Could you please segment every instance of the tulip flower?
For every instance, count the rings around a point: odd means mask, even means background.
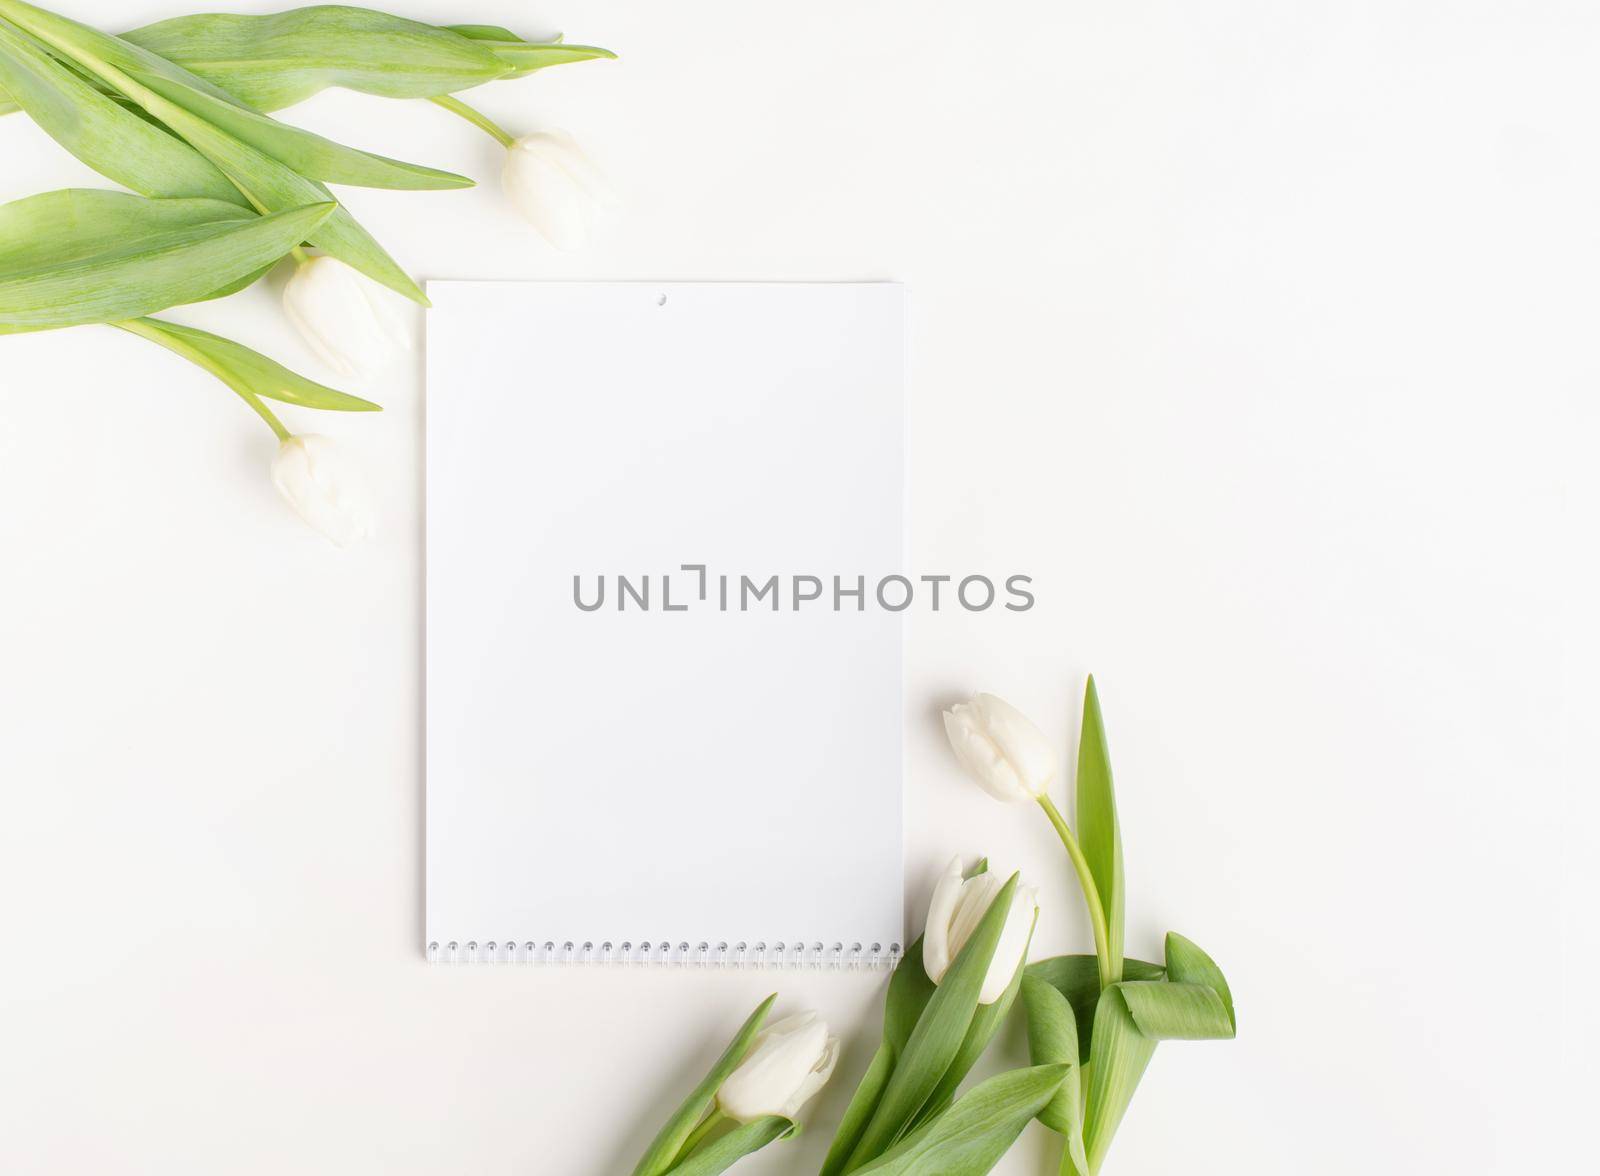
[[[374,528],[369,492],[364,478],[349,463],[331,438],[314,434],[291,435],[283,439],[270,469],[275,486],[304,521],[336,545],[348,546],[372,536]]]
[[[337,258],[326,255],[310,257],[303,257],[283,290],[283,303],[287,315],[314,353],[343,378],[369,380],[411,347],[406,332],[385,300],[387,296],[353,268]]]
[[[722,1084],[715,1097],[721,1114],[745,1124],[766,1116],[780,1116],[794,1121],[801,1107],[826,1084],[837,1060],[839,1040],[829,1035],[826,1023],[812,1010],[774,1022],[759,1032],[747,1056]]]
[[[503,187],[512,204],[554,247],[570,251],[586,244],[602,211],[616,203],[609,183],[568,134],[556,129],[527,134],[510,142],[503,172]]]
[[[983,788],[998,799],[1009,802],[1040,799],[1056,776],[1060,765],[1054,747],[1027,717],[994,694],[978,694],[969,702],[959,704],[944,712],[945,731],[959,761]]]
[[[1097,958],[1102,988],[1120,978],[1120,944],[1112,944],[1110,918],[1090,864],[1077,837],[1047,792],[1059,768],[1055,749],[1029,719],[999,697],[981,692],[968,703],[959,704],[944,712],[945,730],[958,760],[987,792],[1003,801],[1036,800],[1058,834],[1081,884],[1095,940]],[[1092,703],[1095,697],[1092,677],[1087,695]],[[1098,726],[1084,730],[1103,739]],[[1079,789],[1084,788],[1080,770]]]
[[[966,879],[960,857],[954,858],[936,885],[930,904],[922,951],[925,971],[932,982],[939,983],[1005,884],[1006,879],[987,869]],[[980,992],[979,1004],[992,1004],[1004,994],[1025,957],[1037,910],[1037,892],[1033,887],[1018,887]]]

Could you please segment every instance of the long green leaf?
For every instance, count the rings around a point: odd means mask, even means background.
[[[16,200],[0,207],[0,274],[16,274],[54,264],[63,264],[134,248],[142,249],[162,240],[179,239],[209,230],[219,222],[249,223],[257,219],[254,213],[228,202],[203,198],[151,199],[127,193],[95,189],[60,189]]]
[[[1107,1150],[1156,1047],[1156,1042],[1140,1033],[1123,995],[1123,983],[1109,987],[1101,994],[1095,1016],[1089,1068],[1089,1086],[1084,1115],[1085,1150],[1090,1172],[1098,1172]]]
[[[997,1000],[987,1005],[980,1004],[974,1014],[966,1035],[954,1059],[923,1107],[908,1126],[908,1130],[914,1129],[948,1107],[961,1083],[985,1051],[1005,1020],[1018,994],[1025,971],[1026,950],[1008,986]],[[1030,946],[1033,931],[1030,927],[1029,938]],[[1033,923],[1037,925],[1037,911]]]
[[[795,1124],[789,1119],[778,1116],[765,1116],[746,1124],[742,1124],[699,1147],[687,1158],[670,1169],[671,1176],[713,1176],[724,1171],[738,1160],[793,1131]]]
[[[663,1127],[634,1169],[633,1176],[657,1176],[668,1171],[681,1148],[712,1104],[718,1089],[744,1058],[776,998],[775,993],[760,1004],[749,1017],[703,1080],[693,1090]]]
[[[508,79],[520,78],[542,69],[557,65],[600,59],[613,59],[616,55],[610,51],[594,46],[563,43],[552,43],[504,42],[493,42],[491,48],[498,58],[511,69],[504,77]]]
[[[843,1171],[877,1107],[895,1065],[895,1051],[886,1040],[880,1043],[841,1120],[822,1167],[819,1176],[836,1176]]]
[[[1078,1176],[1087,1176],[1088,1166],[1083,1141],[1081,1076],[1075,1014],[1065,995],[1040,976],[1027,974],[1022,981],[1022,995],[1026,1013],[1030,1058],[1035,1065],[1068,1063],[1072,1068],[1056,1094],[1038,1116],[1042,1123],[1065,1137],[1067,1150]]]
[[[11,23],[0,18],[0,84],[41,129],[82,162],[113,181],[150,197],[206,197],[248,207],[245,199],[218,168],[188,144],[126,109],[49,55],[35,41]]]
[[[320,410],[339,411],[381,411],[381,406],[312,381],[239,343],[207,332],[158,319],[142,318],[115,324],[159,343],[215,375],[247,399],[253,396]]]
[[[1077,833],[1106,915],[1113,981],[1122,977],[1125,911],[1124,865],[1108,749],[1096,685],[1092,675],[1088,679],[1084,699],[1076,785]]]
[[[898,1054],[902,1053],[936,988],[928,976],[923,955],[923,937],[919,936],[911,945],[893,973],[885,1000],[884,1039]]]
[[[333,200],[327,188],[160,95],[107,62],[100,52],[111,39],[95,30],[15,0],[0,0],[0,12],[124,93],[215,164],[257,206],[270,212]],[[424,306],[429,303],[422,291],[346,210],[338,206],[308,240],[378,281]]]
[[[927,975],[923,954],[923,937],[919,936],[902,957],[891,977],[885,1000],[884,1025],[882,1044],[853,1096],[847,1112],[836,1133],[820,1176],[837,1176],[844,1171],[880,1100],[896,1061],[902,1053],[936,988]]]
[[[1097,961],[1093,955],[1064,955],[1043,960],[1030,964],[1027,970],[1029,974],[1045,980],[1062,993],[1072,1007],[1075,1016],[1081,1063],[1088,1063],[1095,1014],[1100,992]],[[1152,980],[1162,978],[1166,973],[1162,966],[1130,958],[1124,961],[1124,976],[1130,980]]]
[[[441,28],[362,8],[322,5],[265,16],[212,14],[177,17],[125,34],[125,38],[217,85],[258,111],[282,109],[333,86],[391,98],[426,98],[451,93],[544,66],[614,56],[594,47],[527,43],[508,30],[489,25]]]
[[[858,1170],[861,1176],[980,1176],[991,1171],[1030,1120],[1051,1100],[1071,1069],[1064,1065],[1048,1065],[1007,1072],[981,1083],[952,1106],[877,1159]]]
[[[332,212],[333,205],[324,203],[248,220],[207,222],[183,231],[158,233],[146,248],[135,243],[111,253],[0,275],[0,334],[133,318],[210,296],[222,285],[252,272],[284,255]]]
[[[850,1159],[846,1172],[882,1153],[895,1141],[927,1101],[961,1049],[976,1010],[981,987],[1000,938],[1019,881],[1014,873],[997,895],[930,998],[898,1059],[878,1106]]]
[[[51,36],[71,38],[99,61],[135,79],[162,96],[311,179],[369,187],[401,189],[434,189],[466,187],[473,183],[466,177],[365,152],[277,121],[245,105],[231,93],[131,41],[107,35],[70,21],[54,18],[16,0],[11,6],[29,9],[26,18],[44,27]]]

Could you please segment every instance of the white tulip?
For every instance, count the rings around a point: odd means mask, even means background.
[[[338,546],[348,546],[372,536],[374,527],[369,490],[364,479],[329,437],[312,434],[290,436],[282,441],[270,469],[275,486],[303,520]]]
[[[724,1114],[744,1124],[771,1114],[794,1120],[802,1106],[828,1081],[837,1060],[839,1040],[828,1035],[828,1027],[813,1010],[771,1023],[757,1035],[748,1055],[723,1083],[716,1096],[718,1107]]]
[[[991,694],[978,694],[968,703],[959,704],[944,713],[945,730],[958,760],[986,791],[1002,801],[1036,800],[1045,795],[1060,766],[1054,747],[1028,718],[1003,700]]]
[[[287,316],[319,358],[344,379],[367,380],[383,371],[397,356],[411,348],[405,328],[386,299],[390,296],[353,268],[335,257],[320,254],[300,263],[284,288],[283,303]]]
[[[510,144],[503,172],[504,191],[521,216],[533,224],[551,244],[564,251],[579,248],[587,242],[603,210],[617,203],[608,182],[568,134],[556,129],[524,135]]]
[[[932,896],[922,949],[925,972],[938,985],[1007,881],[991,869],[965,880],[960,857],[953,860],[938,882]],[[1019,885],[1013,895],[1012,904],[979,995],[980,1004],[992,1004],[1005,992],[1024,959],[1037,910],[1037,890]]]

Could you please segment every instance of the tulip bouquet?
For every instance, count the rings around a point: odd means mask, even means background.
[[[1231,993],[1221,970],[1196,944],[1174,933],[1167,934],[1163,965],[1124,958],[1125,891],[1123,857],[1106,737],[1097,690],[1091,676],[1084,696],[1076,784],[1076,833],[1048,795],[1059,765],[1054,748],[1033,723],[997,696],[982,694],[945,712],[946,731],[958,759],[985,789],[1002,801],[1036,801],[1060,837],[1085,899],[1097,949],[1094,955],[1066,955],[1029,964],[1020,980],[1033,1062],[1067,1065],[1067,1077],[1039,1114],[1040,1121],[1064,1138],[1061,1176],[1090,1176],[1097,1171],[1159,1040],[1235,1037],[1236,1021]]]
[[[1159,1040],[1232,1038],[1236,1025],[1231,992],[1219,968],[1197,945],[1168,933],[1162,965],[1123,957],[1123,856],[1098,693],[1091,677],[1085,693],[1077,775],[1076,833],[1048,794],[1059,772],[1056,750],[1032,722],[1000,698],[984,693],[945,712],[946,731],[958,759],[987,791],[1005,801],[1036,801],[1058,833],[1088,906],[1097,952],[1027,962],[1038,910],[1035,892],[1014,873],[1002,882],[983,859],[968,869],[958,857],[937,880],[924,933],[902,958],[888,983],[881,1038],[833,1137],[819,1176],[979,1176],[990,1171],[1034,1117],[1064,1139],[1061,1176],[1094,1176]],[[709,1176],[798,1129],[796,1113],[828,1081],[839,1045],[813,1012],[762,1027],[771,997],[754,1012],[708,1075],[656,1136],[633,1176]],[[980,1082],[958,1098],[958,1091],[1021,995],[1032,1064]]]
[[[371,411],[379,405],[308,379],[236,342],[149,316],[171,307],[227,296],[255,282],[286,256],[297,262],[284,294],[286,312],[316,354],[343,379],[370,377],[400,336],[379,286],[426,306],[423,290],[331,194],[328,183],[408,190],[463,188],[472,179],[351,148],[269,117],[274,112],[333,85],[384,97],[428,100],[493,136],[507,148],[503,182],[511,201],[557,246],[580,244],[609,190],[567,135],[547,130],[517,139],[455,96],[459,91],[555,65],[613,56],[607,50],[555,41],[530,43],[504,27],[467,24],[437,27],[361,8],[326,5],[261,16],[210,14],[178,17],[115,37],[20,0],[0,0],[0,114],[20,110],[75,157],[130,192],[61,189],[0,206],[0,334],[97,324],[111,325],[156,343],[216,376],[265,422],[279,440],[273,480],[302,517],[337,543],[359,538],[371,527],[361,483],[326,438],[291,433],[266,401],[328,411]]]

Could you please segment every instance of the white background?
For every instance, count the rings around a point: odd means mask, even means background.
[[[912,569],[1033,574],[1034,612],[912,616],[907,681],[909,915],[919,919],[931,872],[957,850],[1025,869],[1043,888],[1042,950],[1088,950],[1087,928],[1048,829],[1036,813],[999,807],[961,780],[941,742],[936,710],[975,687],[1007,694],[1069,750],[1084,673],[1101,683],[1125,823],[1130,949],[1149,957],[1169,926],[1203,943],[1229,972],[1241,1012],[1239,1041],[1162,1046],[1111,1154],[1109,1172],[1528,1171],[1554,1151],[1559,1041],[1584,1019],[1560,994],[1585,961],[1558,937],[1588,924],[1580,867],[1591,798],[1562,813],[1563,743],[1583,734],[1580,590],[1596,519],[1577,475],[1594,457],[1597,292],[1596,16],[1588,3],[1334,2],[879,4],[394,2],[404,13],[566,32],[624,55],[489,89],[481,103],[513,127],[567,126],[615,176],[628,205],[590,252],[557,255],[505,210],[494,144],[428,106],[329,93],[289,117],[340,139],[491,180],[470,193],[349,193],[349,206],[419,277],[902,280],[911,287]],[[378,541],[343,554],[300,527],[267,482],[270,436],[223,388],[140,340],[86,328],[0,340],[0,1166],[13,1173],[619,1173],[761,995],[822,1009],[849,1049],[805,1136],[740,1170],[813,1172],[877,1031],[880,977],[429,968],[421,960],[421,360],[375,389],[383,416],[290,421],[338,435],[366,464],[382,501]],[[0,197],[94,180],[20,117],[0,121]],[[320,375],[260,290],[173,317],[227,331]],[[177,13],[173,4],[73,1],[71,13],[119,27]],[[1054,1140],[1033,1126],[1000,1171],[1053,1172]],[[538,391],[539,354],[562,339],[527,339],[527,380]],[[1014,1025],[991,1062],[1025,1055]],[[629,868],[597,846],[595,871]]]

